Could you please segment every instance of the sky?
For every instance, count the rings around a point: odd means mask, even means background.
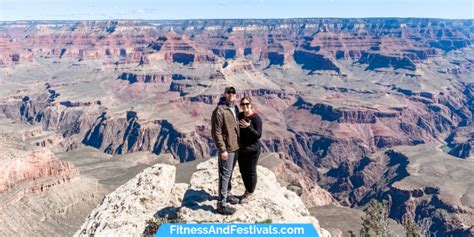
[[[243,18],[290,18],[313,17],[333,17],[350,18],[373,17],[410,17],[464,19],[473,19],[474,13],[474,0],[131,0],[4,0],[0,0],[0,21],[25,20],[87,20],[110,19],[214,19]]]

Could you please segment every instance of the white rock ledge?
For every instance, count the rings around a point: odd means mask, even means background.
[[[75,236],[89,236],[93,234],[97,236],[141,236],[145,228],[145,222],[154,216],[165,216],[178,217],[186,223],[252,223],[264,221],[270,219],[274,223],[312,223],[318,231],[321,236],[330,236],[329,232],[320,228],[318,220],[310,215],[308,210],[298,195],[282,186],[278,183],[274,173],[268,169],[261,166],[257,166],[258,178],[254,200],[246,204],[233,205],[237,210],[235,214],[230,216],[223,216],[215,212],[217,201],[218,168],[216,158],[212,158],[199,164],[191,177],[190,184],[174,183],[176,170],[174,166],[161,164],[148,168],[134,178],[105,197],[104,201],[92,212]],[[244,186],[237,166],[232,181],[232,194],[241,195],[244,191]]]

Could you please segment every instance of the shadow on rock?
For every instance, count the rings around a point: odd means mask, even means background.
[[[188,189],[184,195],[181,207],[170,206],[162,208],[154,214],[154,217],[159,218],[166,219],[171,222],[179,221],[179,216],[178,214],[182,206],[194,210],[202,210],[209,211],[215,213],[215,208],[209,205],[205,205],[201,204],[202,202],[215,199],[215,198],[208,193],[202,190]]]
[[[215,199],[215,198],[208,193],[203,190],[200,190],[188,189],[184,195],[182,206],[194,210],[199,210],[199,209],[212,212],[215,212],[215,208],[209,205],[203,205],[201,204],[202,202]]]
[[[164,208],[159,210],[159,211],[154,214],[154,217],[159,218],[164,218],[168,220],[174,220],[178,219],[178,216],[179,208],[170,206]]]

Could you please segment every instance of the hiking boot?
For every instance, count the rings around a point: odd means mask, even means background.
[[[235,196],[231,195],[229,195],[226,200],[226,202],[227,202],[234,205],[239,203],[240,199]]]
[[[233,215],[236,211],[236,209],[228,205],[218,205],[216,212],[222,215]]]
[[[250,201],[254,199],[254,194],[252,193],[246,192],[241,196],[240,200],[240,204],[244,204],[249,202]]]

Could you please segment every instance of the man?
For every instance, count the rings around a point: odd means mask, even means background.
[[[238,106],[234,103],[236,98],[236,91],[234,87],[227,87],[224,92],[224,98],[222,98],[213,112],[211,120],[212,125],[212,129],[211,131],[213,140],[218,150],[218,159],[219,177],[218,192],[219,194],[217,206],[217,212],[224,215],[232,215],[237,210],[226,203],[236,204],[240,201],[237,197],[230,195],[232,174],[237,158],[239,146],[239,131],[240,131],[238,119]]]

